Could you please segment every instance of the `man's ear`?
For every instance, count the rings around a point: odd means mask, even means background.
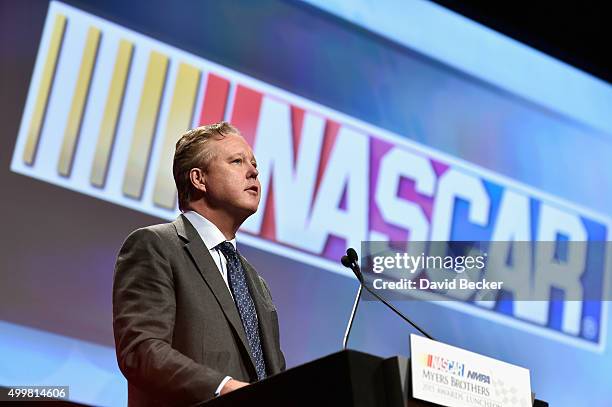
[[[206,189],[205,174],[203,170],[199,168],[192,168],[189,173],[190,181],[192,183],[193,187],[200,191],[204,193],[206,192]]]

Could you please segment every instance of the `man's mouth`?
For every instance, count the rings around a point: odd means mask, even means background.
[[[245,189],[245,191],[251,191],[255,193],[256,194],[258,194],[259,190],[259,187],[255,185],[254,185],[252,186],[251,186]]]

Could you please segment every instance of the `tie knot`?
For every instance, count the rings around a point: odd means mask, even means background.
[[[236,255],[236,250],[232,244],[228,241],[225,241],[216,246],[224,255],[228,259]]]

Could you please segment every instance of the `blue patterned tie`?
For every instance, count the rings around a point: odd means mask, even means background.
[[[227,261],[227,265],[229,285],[234,297],[247,338],[254,361],[259,381],[266,377],[266,369],[260,339],[258,323],[255,306],[249,291],[246,279],[246,275],[234,246],[230,242],[226,241],[216,246],[223,254]]]

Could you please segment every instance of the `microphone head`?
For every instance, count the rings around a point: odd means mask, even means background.
[[[360,282],[363,282],[363,277],[362,277],[358,266],[357,263],[351,261],[349,257],[350,256],[344,255],[346,256],[342,256],[341,261],[344,266],[351,269]]]
[[[348,268],[352,268],[352,263],[348,256],[344,255],[341,259],[341,263],[346,267]]]
[[[363,279],[358,262],[358,257],[356,251],[352,248],[347,249],[347,255],[341,257],[341,261],[344,266],[351,269],[360,282],[363,283]]]

